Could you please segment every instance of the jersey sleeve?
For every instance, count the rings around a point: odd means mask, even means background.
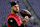
[[[8,24],[13,27],[18,26],[18,25],[15,20],[16,19],[10,18],[8,20]]]
[[[10,18],[8,20],[8,24],[12,27],[19,27],[16,21],[14,20],[16,19]],[[20,27],[24,27],[24,25],[22,23]]]

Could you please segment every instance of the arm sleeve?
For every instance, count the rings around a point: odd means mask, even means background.
[[[24,25],[22,23],[20,27],[24,27]]]

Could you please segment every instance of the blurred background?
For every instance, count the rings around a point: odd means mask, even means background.
[[[40,0],[12,0],[14,1],[19,1],[19,9],[21,10],[22,9],[26,9],[30,11],[32,15],[31,19],[25,24],[25,27],[40,27]],[[7,25],[6,20],[8,15],[11,11],[10,6],[11,8],[10,2],[11,0],[0,0],[0,27],[7,27]],[[18,13],[20,17],[23,17],[19,14],[21,13]]]

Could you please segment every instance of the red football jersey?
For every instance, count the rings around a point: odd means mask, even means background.
[[[11,18],[15,19],[16,23],[17,21],[18,26],[20,26],[22,24],[20,16],[10,13],[7,18],[7,27],[11,27],[8,23],[8,19]]]

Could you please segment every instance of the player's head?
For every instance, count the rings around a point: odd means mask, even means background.
[[[18,13],[19,12],[19,8],[18,1],[14,1],[16,2],[11,2],[11,9],[13,12]]]

